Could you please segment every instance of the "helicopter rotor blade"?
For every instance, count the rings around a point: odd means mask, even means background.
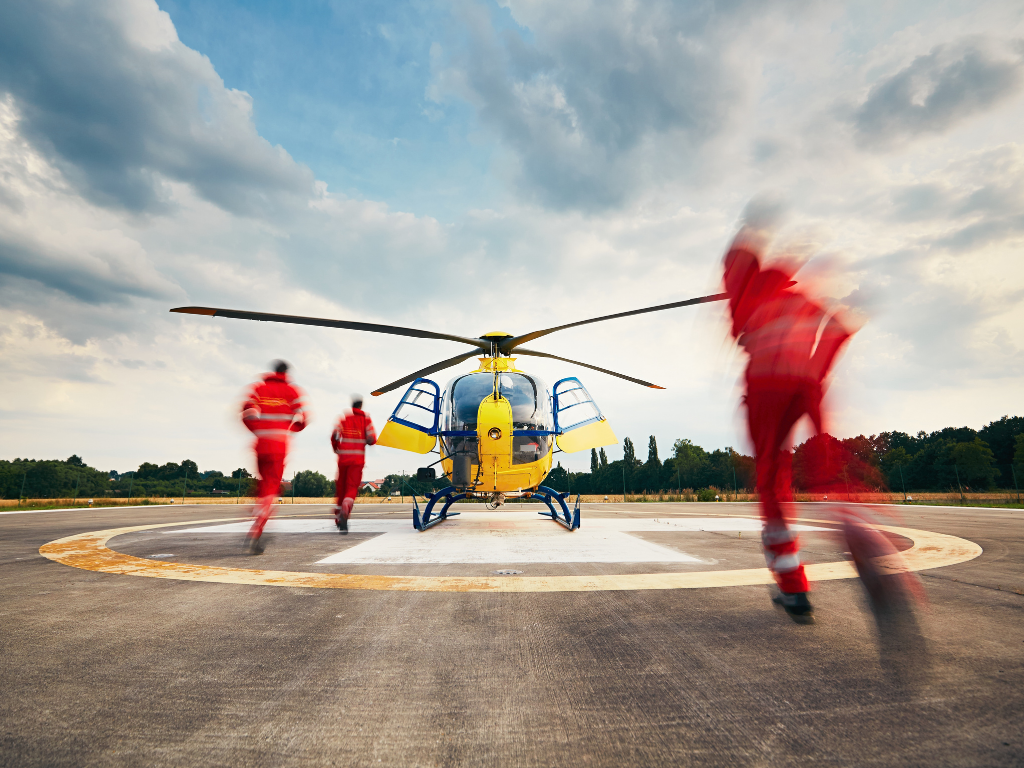
[[[371,392],[371,396],[377,396],[391,391],[403,385],[422,377],[453,366],[479,354],[478,350],[453,357],[417,371],[402,378],[377,389]]]
[[[516,354],[548,358],[553,359],[587,368],[629,381],[653,389],[665,389],[664,387],[645,381],[612,371],[578,361],[569,359],[555,355],[521,348],[517,348]]]
[[[520,345],[557,331],[593,323],[652,312],[723,300],[728,298],[728,294],[722,293],[681,301],[619,313],[571,323],[543,330],[536,331],[509,339],[500,343],[499,347],[501,351],[507,354]]]
[[[489,351],[491,343],[483,340],[404,327],[358,322],[267,313],[203,307],[178,307],[169,312],[221,317],[337,328],[373,332],[410,337],[453,341],[471,345],[480,350]]]

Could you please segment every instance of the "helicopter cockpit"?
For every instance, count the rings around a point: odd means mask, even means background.
[[[513,438],[512,465],[518,465],[539,461],[547,456],[552,449],[553,420],[548,389],[538,377],[519,372],[501,372],[497,381],[499,394],[509,402],[512,410],[513,428],[516,432]],[[478,464],[477,440],[477,418],[481,402],[494,393],[495,378],[492,372],[475,372],[455,378],[446,386],[441,405],[441,431],[444,454],[453,457],[459,475],[473,471],[471,467]],[[534,434],[522,435],[524,431]]]

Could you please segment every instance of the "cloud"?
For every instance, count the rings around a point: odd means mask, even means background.
[[[123,222],[85,201],[65,183],[62,175],[19,134],[19,119],[10,97],[0,102],[0,222],[0,296],[5,307],[23,307],[38,314],[47,313],[62,325],[78,314],[68,330],[78,339],[91,324],[83,321],[75,306],[123,305],[134,299],[165,299],[182,295],[181,289],[161,273],[138,241],[124,233]]]
[[[849,112],[837,126],[835,102],[865,102],[865,72],[895,73],[911,64],[906,52],[944,51],[932,69],[948,82],[961,23],[910,32],[897,44],[876,28],[849,48],[849,18],[816,5],[636,3],[601,6],[584,2],[461,5],[457,23],[435,48],[433,98],[453,149],[482,144],[479,130],[464,132],[467,101],[499,148],[487,185],[507,190],[438,220],[381,201],[337,194],[256,133],[249,96],[226,88],[206,57],[181,45],[167,15],[149,0],[0,6],[0,334],[9,397],[20,409],[4,415],[10,449],[39,455],[104,454],[117,466],[190,457],[223,470],[246,464],[248,442],[234,411],[241,388],[273,357],[287,357],[310,394],[317,421],[297,440],[294,467],[331,471],[326,436],[347,391],[365,391],[459,351],[458,345],[350,332],[167,314],[170,306],[191,303],[390,323],[474,335],[496,329],[518,332],[718,291],[721,255],[749,201],[786,200],[796,234],[785,241],[813,253],[836,253],[837,296],[872,309],[875,315],[851,346],[843,376],[871,394],[850,428],[874,431],[919,423],[921,394],[945,385],[953,393],[942,417],[973,398],[972,382],[1008,382],[1021,371],[1021,271],[1016,247],[1022,203],[1022,164],[1011,103],[977,135],[909,134],[888,153],[855,149]],[[573,329],[541,341],[537,348],[656,381],[671,388],[660,394],[553,361],[531,360],[527,369],[551,380],[578,373],[592,390],[622,436],[690,437],[709,448],[736,442],[729,428],[736,359],[716,305]],[[383,449],[371,454],[369,473],[415,468],[417,459]],[[422,175],[433,172],[438,159],[413,141],[405,158]],[[978,42],[990,62],[1013,62],[1009,49]],[[379,425],[400,395],[371,402]],[[284,106],[262,92],[257,107],[265,113]],[[882,404],[900,412],[896,421],[880,422]],[[565,456],[563,464],[585,469],[586,457]],[[265,41],[289,31],[263,27]],[[997,417],[1009,406],[987,399]],[[312,98],[296,81],[293,98]],[[433,29],[415,41],[426,51]]]
[[[958,254],[973,254],[990,245],[996,245],[1024,237],[1024,148],[1017,144],[1008,144],[963,156],[912,184],[896,186],[888,192],[889,218],[895,222],[920,225],[928,224],[937,229],[918,239],[932,248]]]
[[[230,211],[253,215],[270,211],[280,196],[312,194],[313,174],[258,135],[252,121],[252,101],[246,93],[226,88],[207,58],[180,43],[168,16],[152,2],[109,2],[40,0],[34,3],[0,3],[0,93],[10,94],[20,115],[22,136],[61,170],[65,177],[93,203],[140,212],[160,211],[167,203],[166,179],[188,183],[203,197]]]
[[[863,148],[888,149],[900,145],[917,136],[943,133],[970,118],[989,110],[1019,90],[1024,69],[1020,46],[1010,50],[990,38],[974,37],[934,47],[930,53],[917,57],[911,64],[874,86],[853,117],[857,143]]]
[[[463,4],[461,16],[470,42],[447,54],[435,49],[435,80],[430,93],[438,101],[455,96],[476,105],[482,123],[497,134],[514,157],[516,177],[524,192],[549,207],[603,210],[630,200],[640,182],[655,180],[670,167],[674,172],[697,161],[697,154],[727,128],[749,85],[743,57],[732,55],[749,27],[770,22],[775,4],[662,2],[603,4],[584,2],[547,3],[509,2],[508,15],[494,19],[480,6]]]

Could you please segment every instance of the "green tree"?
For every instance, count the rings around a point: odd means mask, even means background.
[[[568,474],[559,462],[556,467],[551,470],[545,479],[543,484],[559,492],[565,492],[569,490],[569,481]]]
[[[293,482],[296,496],[305,497],[322,497],[329,496],[331,492],[331,483],[329,479],[317,471],[307,470],[296,473]]]
[[[1024,433],[1018,434],[1015,439],[1015,449],[1013,463],[1018,466],[1024,467]]]
[[[590,467],[590,471],[592,474],[596,474],[600,466],[599,462],[599,458],[596,449],[592,448],[591,453]]]
[[[888,483],[889,488],[901,492],[908,488],[906,472],[912,458],[904,446],[900,446],[887,451],[881,458],[881,469]]]
[[[980,438],[988,444],[992,451],[997,465],[1006,465],[1015,461],[1015,451],[1021,434],[1024,434],[1024,417],[1017,416],[1013,417],[1003,416],[1000,420],[991,422],[980,430],[978,434]]]
[[[948,453],[949,459],[954,463],[961,483],[975,489],[990,489],[1001,473],[994,465],[994,454],[986,443],[979,438],[975,438],[974,441],[957,443]]]
[[[608,467],[608,460],[607,455],[603,447],[599,451],[600,467]]]
[[[628,469],[636,466],[636,461],[634,445],[630,438],[626,437],[623,441],[624,460]]]
[[[647,464],[653,468],[655,467],[660,468],[661,466],[661,462],[658,456],[658,450],[655,436],[651,435],[649,438],[649,446]]]
[[[702,447],[695,445],[688,439],[677,439],[673,446],[674,457],[678,475],[678,482],[685,488],[696,488],[705,487],[710,484],[707,477],[710,464],[710,457]]]

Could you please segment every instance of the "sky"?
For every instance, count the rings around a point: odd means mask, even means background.
[[[39,0],[0,4],[0,458],[65,458],[75,453],[102,470],[193,459],[204,470],[255,466],[237,411],[244,391],[273,358],[287,359],[310,404],[314,421],[295,439],[288,471],[314,469],[333,476],[328,434],[353,393],[367,394],[366,408],[381,428],[402,392],[369,398],[369,391],[464,349],[455,343],[169,314],[172,306],[201,305],[396,324],[468,337],[496,330],[517,333],[720,291],[722,254],[743,221],[773,221],[769,253],[803,263],[798,279],[863,323],[832,376],[830,431],[839,436],[981,425],[1007,414],[1024,416],[1024,144],[1024,6],[1017,2],[599,2],[525,0],[440,2]],[[742,358],[731,343],[721,306],[708,304],[551,334],[532,347],[661,384],[660,392],[557,361],[525,359],[520,367],[548,381],[579,375],[620,437],[631,437],[642,457],[653,434],[664,458],[677,438],[750,452],[738,406]],[[422,458],[387,448],[369,449],[365,477],[415,470]],[[562,466],[585,471],[590,454],[559,454]],[[436,374],[440,385],[472,365]]]

